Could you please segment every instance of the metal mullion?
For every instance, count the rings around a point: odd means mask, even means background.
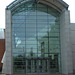
[[[37,60],[35,58],[36,63],[35,61],[35,70],[37,73]]]
[[[48,60],[50,59],[47,59],[47,72],[50,72],[48,71],[49,69],[49,65],[48,62],[49,64]]]
[[[28,66],[27,62],[27,58],[26,61],[26,75],[27,73],[27,64]]]
[[[30,60],[31,65],[30,63],[30,73],[32,73],[32,57]]]
[[[29,64],[30,68],[30,73],[32,73],[32,59],[28,60],[30,61],[30,66]]]
[[[37,27],[38,29],[37,25],[38,27],[37,19],[37,15],[38,17],[37,12],[37,4],[35,8],[36,8],[36,33],[37,37],[36,35],[37,43],[37,56],[38,58],[38,30]],[[39,73],[39,60],[37,58],[36,62],[36,72]]]
[[[49,30],[48,19],[48,13],[47,15],[47,19],[48,31],[48,58],[49,56]],[[47,14],[48,12],[48,5],[47,7]]]
[[[31,58],[31,73],[33,73],[33,60]]]
[[[45,72],[47,72],[47,59],[49,58],[46,58],[45,61],[45,69],[46,67]]]
[[[39,59],[36,60],[37,64],[36,62],[37,69],[36,70],[38,74],[39,72]]]
[[[45,60],[42,60],[42,63],[43,69],[42,69],[44,73],[45,71]]]
[[[49,64],[48,69],[49,74],[50,72],[50,58],[48,61],[48,66]]]
[[[25,18],[25,62],[26,60],[25,65],[25,73],[27,73],[27,65],[26,54],[26,16]],[[27,14],[24,15],[25,17],[26,15]]]
[[[59,64],[60,62],[59,67],[59,73],[63,72],[62,71],[62,67],[61,64],[62,66],[61,57],[61,44],[60,33],[60,24],[61,24],[59,19],[59,38],[60,50],[60,55],[59,53],[60,57],[60,59],[59,57],[60,61]],[[59,14],[59,16],[60,16],[60,15]]]
[[[38,30],[37,27],[38,29],[37,25],[38,27],[37,20],[37,15],[38,17],[37,12],[37,5],[35,6],[36,10],[36,33],[37,45],[37,58],[38,56]]]

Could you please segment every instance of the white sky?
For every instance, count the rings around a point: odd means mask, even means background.
[[[5,28],[5,10],[6,6],[7,6],[12,2],[15,0],[0,0],[0,28]],[[64,0],[68,5],[69,3],[69,7],[70,13],[71,23],[75,23],[75,0]]]

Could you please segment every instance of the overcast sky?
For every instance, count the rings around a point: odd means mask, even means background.
[[[5,10],[6,6],[7,6],[12,2],[15,0],[0,0],[0,28],[5,28]],[[68,5],[69,3],[69,7],[70,13],[71,23],[75,23],[75,0],[64,0]]]

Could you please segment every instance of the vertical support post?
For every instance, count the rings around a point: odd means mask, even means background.
[[[6,10],[6,33],[5,37],[6,43],[6,74],[12,75],[12,70],[13,72],[12,67],[12,38],[11,34],[12,36],[11,25],[11,11],[10,10]]]
[[[71,44],[70,46],[71,42],[70,41],[70,12],[68,10],[64,10],[61,14],[60,19],[60,33],[61,47],[61,58],[62,72],[64,74],[72,74],[73,72],[72,58]]]

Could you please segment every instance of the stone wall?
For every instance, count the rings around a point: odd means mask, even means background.
[[[73,65],[73,71],[75,74],[75,23],[71,23],[70,26],[70,31],[71,43],[71,47],[72,53]]]
[[[72,58],[71,43],[70,42],[70,12],[68,10],[64,10],[61,14],[60,21],[60,35],[61,49],[61,63],[62,67],[61,65],[62,71],[62,73],[65,74],[72,74],[73,73],[73,69]]]

